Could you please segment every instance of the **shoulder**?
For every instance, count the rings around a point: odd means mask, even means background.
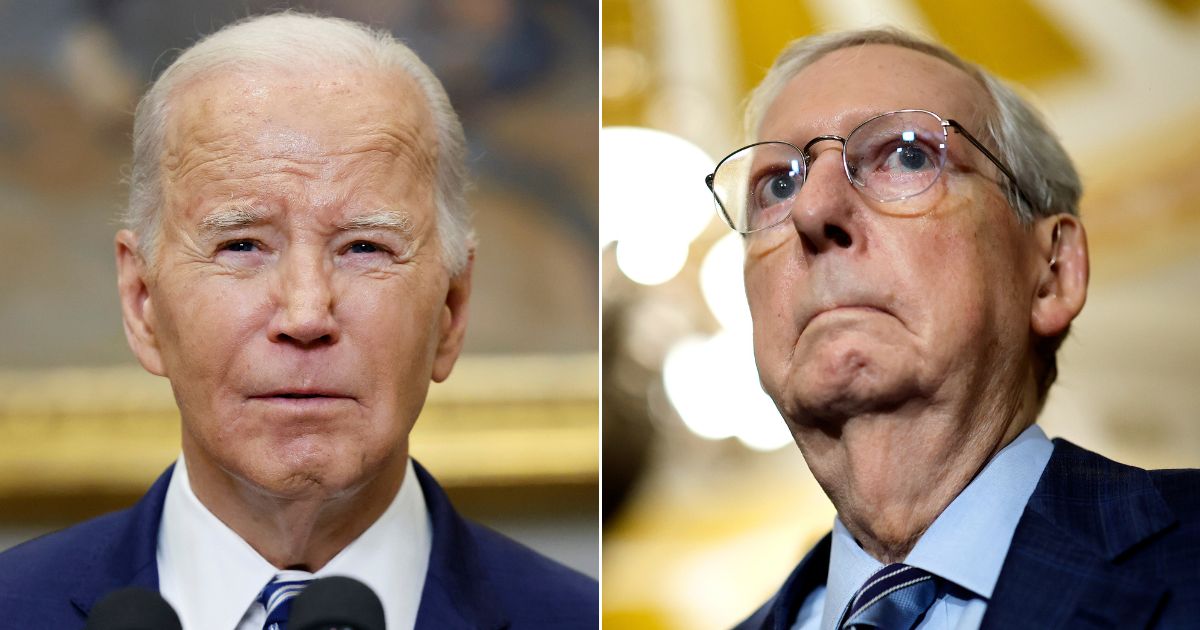
[[[598,585],[597,581],[559,563],[483,525],[468,521],[468,527],[477,543],[481,562],[490,577],[497,595],[504,600],[540,608],[542,612],[558,611],[568,616],[583,612],[593,620],[598,612]]]
[[[72,628],[82,624],[82,614],[104,593],[125,586],[157,587],[156,546],[163,499],[173,468],[168,469],[134,507],[92,519],[66,529],[37,538],[0,553],[0,619],[14,627],[43,627]]]
[[[97,552],[120,531],[130,516],[130,510],[122,510],[94,518],[56,532],[43,535],[0,553],[0,588],[17,587],[24,582],[28,582],[31,576],[45,574],[59,574],[71,564],[79,564],[80,557],[95,557]]]
[[[1164,579],[1186,585],[1196,612],[1200,614],[1200,584],[1196,580],[1196,567],[1200,567],[1200,470],[1193,469],[1148,470],[1154,485],[1173,516],[1174,522],[1160,534],[1160,538],[1151,542],[1156,551],[1154,572]]]
[[[1163,469],[1148,471],[1156,488],[1178,518],[1185,522],[1195,523],[1200,522],[1200,469]]]
[[[1139,583],[1159,585],[1171,594],[1159,616],[1163,622],[1200,616],[1200,583],[1196,579],[1196,567],[1200,565],[1200,469],[1149,470],[1118,463],[1062,440],[1055,440],[1055,454],[1031,503],[1074,541],[1087,543],[1105,559],[1108,566]]]
[[[464,518],[453,508],[444,492],[429,473],[416,463],[416,469],[433,525],[433,545],[419,617],[418,627],[423,615],[430,627],[491,626],[507,621],[513,629],[549,627],[580,630],[597,628],[599,624],[599,589],[596,581],[486,527]]]
[[[1061,439],[1056,439],[1054,452],[1030,503],[1040,501],[1056,508],[1060,513],[1068,510],[1087,511],[1109,520],[1119,517],[1120,525],[1128,525],[1135,529],[1143,529],[1139,521],[1148,520],[1170,531],[1178,526],[1195,527],[1200,524],[1200,469],[1174,469],[1148,470],[1117,462]]]
[[[1041,494],[1061,497],[1076,503],[1115,504],[1143,507],[1145,511],[1160,511],[1166,520],[1196,524],[1200,519],[1200,469],[1170,469],[1148,470],[1120,463],[1061,439],[1057,439],[1053,456],[1038,488]]]
[[[52,586],[70,579],[72,566],[77,566],[84,557],[92,558],[122,529],[129,516],[129,509],[98,517],[59,531],[47,534],[26,542],[0,553],[0,592]]]
[[[92,568],[110,554],[116,540],[129,518],[129,509],[100,517],[32,540],[0,553],[0,617],[11,623],[24,619],[41,624],[53,619],[66,628],[70,622],[80,623],[82,619],[70,601],[71,595],[85,588],[91,577]]]

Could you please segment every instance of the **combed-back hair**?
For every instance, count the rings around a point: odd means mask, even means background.
[[[417,84],[431,113],[436,139],[434,197],[443,262],[453,274],[465,269],[474,237],[465,195],[468,180],[465,163],[465,141],[462,127],[441,83],[412,50],[385,31],[376,30],[350,20],[289,11],[241,19],[209,35],[182,52],[151,85],[136,107],[133,134],[133,158],[129,182],[129,202],[123,217],[126,226],[138,235],[140,252],[152,265],[157,253],[164,202],[162,168],[166,130],[176,92],[191,81],[205,75],[231,69],[269,72],[284,69],[320,69],[338,65],[364,69],[405,72]]]

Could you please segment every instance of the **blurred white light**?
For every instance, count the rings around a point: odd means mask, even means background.
[[[730,230],[727,235],[718,240],[710,249],[701,263],[699,274],[701,292],[710,310],[724,329],[732,331],[749,331],[751,327],[750,315],[745,295],[743,270],[744,250],[742,237]]]
[[[774,450],[792,442],[791,434],[773,404],[760,387],[753,357],[751,340],[748,333],[738,334],[723,332],[711,338],[692,337],[682,340],[668,352],[663,368],[664,387],[668,398],[685,424],[693,433],[708,439],[721,439],[733,436],[747,446],[757,450]]]
[[[794,443],[793,438],[785,422],[771,400],[760,388],[756,387],[757,396],[747,397],[745,413],[747,421],[737,435],[738,439],[749,448],[760,451],[770,451],[779,449]]]
[[[688,243],[699,235],[715,215],[712,199],[703,178],[713,170],[715,161],[697,146],[672,134],[639,127],[603,127],[600,132],[600,246],[629,237],[649,235],[661,240]]]
[[[618,267],[625,276],[638,283],[645,285],[658,285],[670,280],[681,271],[686,262],[689,250],[687,242],[641,238],[626,238],[618,241],[616,248],[616,260]]]
[[[713,371],[711,352],[708,339],[691,337],[682,340],[669,351],[664,361],[663,374],[665,392],[686,426],[694,433],[707,439],[721,439],[734,435],[735,424],[727,417],[722,409],[721,387],[716,386],[720,379]]]

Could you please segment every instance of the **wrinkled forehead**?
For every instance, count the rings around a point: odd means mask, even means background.
[[[190,161],[202,159],[202,153],[225,153],[250,159],[283,155],[299,158],[376,151],[423,166],[431,178],[436,156],[436,138],[432,132],[432,116],[419,85],[401,69],[385,70],[325,66],[307,68],[218,69],[190,79],[174,88],[168,100],[163,160],[169,179],[177,178]]]
[[[955,118],[973,130],[980,129],[993,107],[991,99],[981,83],[962,69],[944,60],[919,51],[894,45],[868,44],[839,49],[826,54],[802,69],[785,82],[767,108],[758,128],[758,139],[783,139],[803,142],[815,135],[828,134],[845,134],[874,114],[901,109],[922,109],[931,111],[945,118]]]

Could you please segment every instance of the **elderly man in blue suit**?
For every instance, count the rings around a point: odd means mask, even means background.
[[[1055,351],[1084,304],[1089,270],[1085,232],[1077,211],[1081,185],[1068,156],[1035,112],[1004,84],[944,49],[897,31],[833,33],[800,40],[784,51],[748,101],[746,128],[754,143],[727,156],[706,180],[728,225],[744,235],[746,291],[753,320],[755,357],[761,381],[785,420],[810,469],[837,509],[833,530],[808,554],[771,600],[738,627],[748,629],[1194,627],[1200,619],[1200,475],[1195,471],[1147,471],[1115,463],[1062,440],[1050,441],[1035,423],[1056,372]]]
[[[464,195],[463,130],[439,82],[413,52],[388,35],[348,21],[285,13],[241,21],[188,48],[157,80],[136,109],[128,227],[115,240],[126,338],[144,368],[170,380],[182,417],[182,454],[137,506],[31,542],[0,555],[0,626],[80,629],[96,602],[115,589],[133,585],[159,590],[189,630],[283,628],[284,596],[314,577],[333,574],[355,577],[379,594],[388,628],[597,628],[597,583],[457,515],[432,477],[408,457],[408,435],[423,406],[430,382],[447,378],[463,345],[474,247]]]

